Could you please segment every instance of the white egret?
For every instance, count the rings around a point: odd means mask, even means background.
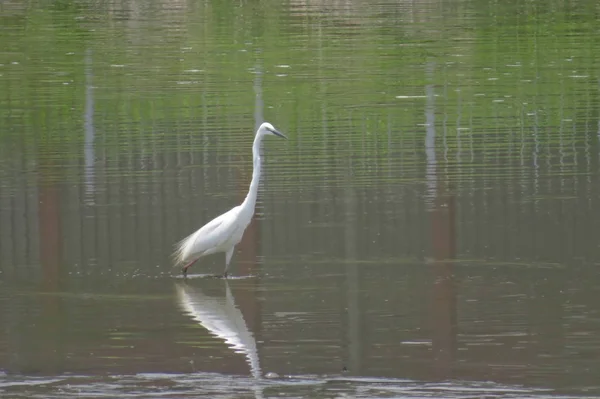
[[[251,220],[254,213],[259,181],[261,173],[261,166],[260,149],[263,138],[268,135],[274,135],[288,139],[285,135],[274,128],[270,123],[265,122],[260,125],[256,133],[252,148],[253,158],[253,172],[248,194],[242,203],[225,213],[217,217],[178,243],[174,256],[176,264],[185,264],[181,270],[185,278],[187,271],[200,257],[220,252],[225,252],[225,270],[223,274],[224,279],[228,274],[228,270],[235,246],[240,242],[244,232]]]

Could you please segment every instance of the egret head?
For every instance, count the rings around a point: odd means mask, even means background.
[[[262,136],[269,135],[273,135],[281,137],[287,139],[287,137],[283,134],[274,128],[270,123],[266,122],[265,122],[260,125],[260,126],[257,132],[258,135],[264,135]]]

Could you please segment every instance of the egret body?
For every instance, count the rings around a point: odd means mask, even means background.
[[[177,264],[184,264],[182,271],[183,275],[187,276],[187,270],[201,257],[215,253],[225,252],[225,270],[222,277],[227,277],[230,262],[236,245],[240,242],[244,232],[251,220],[254,213],[261,171],[260,147],[265,136],[272,135],[288,138],[273,127],[270,123],[265,122],[260,125],[256,133],[252,148],[253,158],[253,172],[248,194],[242,203],[212,220],[177,244],[177,248],[174,255]]]

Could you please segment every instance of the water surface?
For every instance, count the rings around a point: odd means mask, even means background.
[[[201,2],[150,2],[0,3],[0,393],[13,397],[169,396],[250,397],[583,397],[600,397],[600,277],[599,260],[600,76],[596,2],[440,1],[415,2]],[[230,282],[205,276],[223,271],[224,255],[209,256],[189,270],[194,276],[184,283],[170,258],[175,243],[207,221],[242,201],[251,178],[253,130],[266,119],[290,138],[265,140],[263,177],[255,217],[234,255]]]

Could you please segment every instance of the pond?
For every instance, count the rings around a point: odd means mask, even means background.
[[[597,2],[493,0],[360,1],[97,1],[17,2],[0,2],[0,394],[12,397],[232,397],[495,398],[600,397],[600,182],[600,46]],[[252,142],[255,129],[266,119],[290,139],[266,138],[263,148],[263,174],[254,218],[234,252],[229,280],[208,277],[224,270],[223,253],[201,258],[185,281],[171,259],[175,243],[244,199],[252,176]]]

